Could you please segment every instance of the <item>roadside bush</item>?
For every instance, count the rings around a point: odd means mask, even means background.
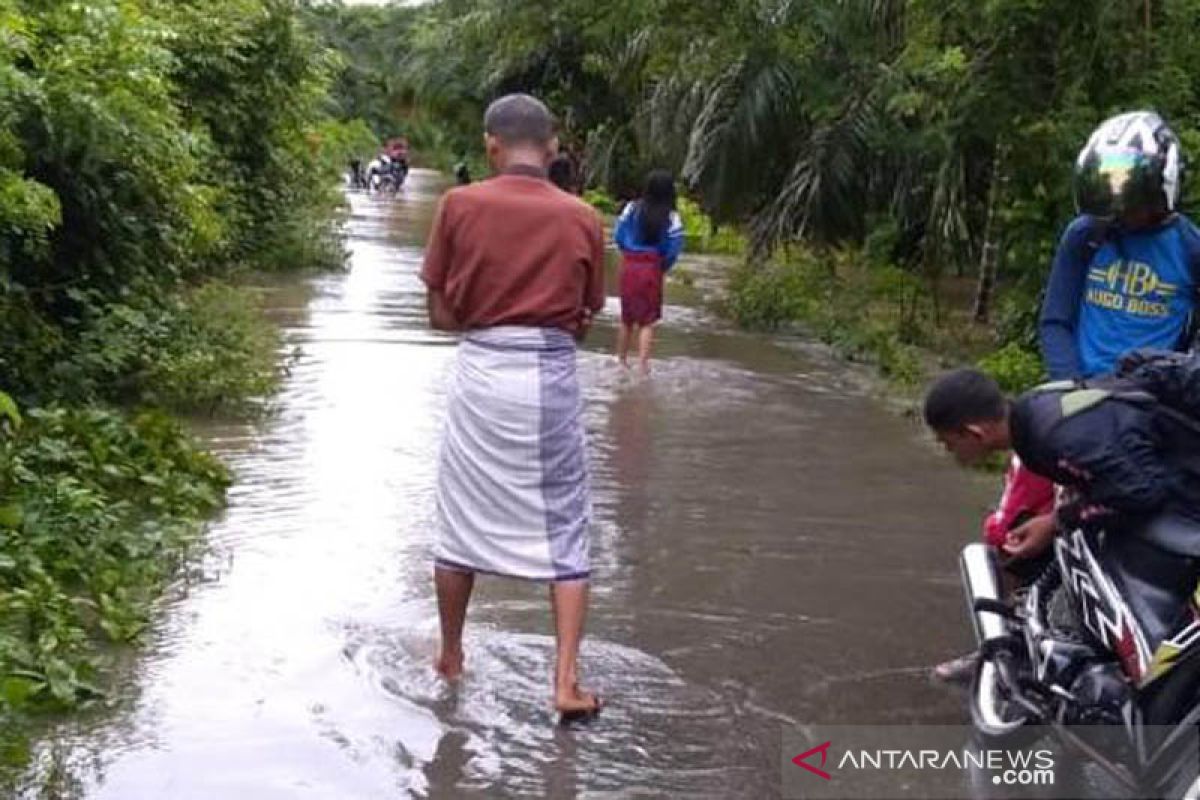
[[[1040,354],[1026,349],[1015,343],[1009,343],[980,359],[978,363],[979,368],[991,375],[1005,391],[1013,394],[1025,391],[1045,381],[1046,374]]]
[[[253,296],[245,290],[218,283],[211,283],[187,293],[172,294],[156,302],[145,296],[134,297],[129,304],[118,303],[106,306],[84,330],[75,356],[63,366],[64,378],[87,390],[89,398],[125,404],[152,405],[179,412],[246,413],[273,390],[279,377],[278,363],[281,339],[277,329],[266,320]]]
[[[337,178],[347,151],[363,146],[364,126],[331,122],[325,112],[332,58],[300,21],[302,4],[287,0],[90,0],[71,3],[0,0],[0,378],[7,393],[0,396],[0,752],[5,752],[11,712],[72,704],[98,693],[99,640],[134,640],[147,621],[152,602],[196,541],[204,519],[220,507],[228,480],[224,468],[199,448],[167,412],[246,412],[277,384],[280,340],[249,293],[229,283],[257,271],[298,271],[342,265]],[[22,421],[11,398],[28,410]]]
[[[930,313],[919,278],[895,267],[866,267],[859,252],[852,250],[819,252],[796,248],[763,265],[743,265],[732,272],[724,310],[744,327],[769,331],[796,326],[833,347],[845,357],[874,363],[884,375],[902,385],[915,385],[925,378],[918,346],[932,337]]]
[[[680,197],[678,203],[678,210],[685,229],[685,248],[686,252],[743,256],[747,254],[747,241],[744,235],[734,226],[725,226],[717,228],[696,202],[686,197]]]
[[[618,201],[602,189],[587,189],[581,198],[602,214],[611,216],[617,214],[620,209]]]
[[[49,706],[68,706],[101,693],[96,684],[98,664],[92,642],[98,636],[114,641],[134,640],[146,622],[154,599],[198,537],[203,519],[219,507],[229,478],[221,464],[197,448],[174,421],[160,413],[146,412],[129,418],[112,410],[53,407],[28,411],[23,425],[14,425],[10,414],[0,441],[0,713]]]

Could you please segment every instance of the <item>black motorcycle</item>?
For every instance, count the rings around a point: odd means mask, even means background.
[[[1104,771],[1134,796],[1200,798],[1200,763],[1196,734],[1200,716],[1200,599],[1196,595],[1196,559],[1173,551],[1172,541],[1188,541],[1185,550],[1193,549],[1194,525],[1185,530],[1167,520],[1154,535],[1123,531],[1106,540],[1105,532],[1079,530],[1056,538],[1054,560],[1034,584],[1004,600],[996,550],[980,543],[967,545],[961,555],[962,579],[981,652],[968,698],[973,725],[983,738],[1002,743],[1043,734],[1048,727],[1064,745]]]
[[[407,163],[399,160],[390,160],[380,168],[371,170],[368,180],[368,192],[390,196],[395,196],[403,186],[409,170]]]

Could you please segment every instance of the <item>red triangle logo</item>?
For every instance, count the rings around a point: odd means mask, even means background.
[[[810,757],[818,753],[820,754],[820,766],[824,767],[827,760],[828,750],[831,745],[831,740],[826,742],[796,756],[792,759],[792,763],[826,780],[831,780],[831,775],[823,770],[810,764],[806,760]]]

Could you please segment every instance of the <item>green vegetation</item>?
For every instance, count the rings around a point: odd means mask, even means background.
[[[615,216],[620,210],[621,203],[614,198],[603,189],[595,188],[585,190],[583,194],[582,199],[602,214],[609,216]]]
[[[718,226],[700,207],[693,199],[681,197],[677,207],[684,226],[686,246],[691,253],[720,254],[744,257],[748,247],[746,237],[734,226]]]
[[[134,641],[146,623],[153,602],[196,542],[204,520],[221,506],[228,478],[222,466],[198,448],[171,413],[251,413],[277,385],[280,336],[264,319],[244,279],[254,273],[323,269],[341,265],[337,181],[348,155],[374,145],[367,125],[328,114],[328,88],[338,59],[308,30],[297,4],[288,0],[96,0],[73,3],[0,0],[0,584],[0,728],[11,732],[14,719],[37,711],[85,703],[104,694],[103,641]]]
[[[791,291],[802,282],[779,279],[791,259],[824,261],[829,248],[862,253],[861,270],[902,271],[932,297],[920,313],[931,343],[973,341],[974,351],[951,350],[949,356],[977,358],[1000,349],[985,365],[1030,363],[1031,323],[1058,233],[1071,216],[1070,175],[1072,160],[1093,126],[1113,112],[1153,106],[1171,121],[1193,156],[1200,151],[1200,56],[1187,35],[1200,15],[1200,0],[854,0],[807,3],[629,0],[599,4],[570,0],[549,5],[531,0],[441,0],[417,7],[322,9],[327,41],[349,62],[338,82],[343,117],[365,116],[390,125],[406,123],[431,146],[478,151],[478,119],[487,100],[508,91],[527,90],[543,97],[560,116],[564,142],[584,150],[587,184],[614,197],[633,197],[649,167],[665,167],[680,175],[698,210],[719,225],[716,243],[699,236],[706,250],[737,252],[738,232],[748,237],[750,269],[766,273],[760,280],[734,279],[735,308],[770,304],[780,313],[805,306],[804,296],[764,300],[762,292]],[[836,304],[857,307],[874,300],[868,295],[839,295]],[[907,342],[912,331],[895,329],[885,339]],[[1011,373],[1029,378],[1036,372],[1022,366]]]
[[[863,268],[860,254],[852,250],[830,251],[821,255],[804,249],[761,267],[742,266],[731,275],[727,313],[746,327],[776,329],[796,326],[836,348],[845,358],[875,362],[883,374],[906,388],[916,385],[924,376],[920,347],[930,345],[937,332],[930,322],[929,297],[922,289],[920,281],[896,267]]]
[[[158,297],[143,295],[106,306],[82,332],[74,358],[57,372],[74,381],[77,391],[125,405],[147,404],[189,413],[244,413],[252,410],[276,385],[278,374],[278,353],[282,343],[277,331],[261,314],[251,295],[244,289],[218,282],[208,282],[198,287]]]
[[[69,706],[104,694],[98,685],[94,637],[99,633],[116,642],[132,641],[145,625],[150,605],[198,536],[202,519],[219,507],[228,478],[220,464],[194,447],[175,422],[160,412],[147,411],[128,416],[112,410],[55,406],[29,411],[22,425],[14,414],[0,440],[0,655],[0,708],[11,711],[31,706]]]

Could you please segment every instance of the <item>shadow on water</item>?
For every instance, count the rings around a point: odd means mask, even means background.
[[[257,425],[206,425],[202,433],[236,472],[228,509],[211,528],[212,553],[199,583],[171,598],[148,646],[124,672],[121,704],[106,713],[61,722],[39,739],[19,797],[178,798],[583,797],[603,794],[759,798],[779,795],[780,726],[803,722],[958,722],[959,699],[927,683],[926,666],[968,644],[954,572],[956,546],[972,536],[991,487],[970,481],[920,441],[920,432],[853,390],[835,361],[733,330],[696,308],[669,306],[652,379],[631,377],[606,354],[613,337],[609,313],[580,357],[595,495],[593,608],[583,657],[587,676],[609,703],[598,722],[578,730],[555,727],[548,696],[553,646],[545,590],[509,581],[481,580],[468,628],[468,676],[454,689],[436,681],[431,670],[437,627],[429,577],[435,464],[451,340],[426,330],[419,270],[423,237],[442,183],[418,170],[401,198],[386,202],[351,196],[350,271],[263,290],[299,355],[271,418]]]

